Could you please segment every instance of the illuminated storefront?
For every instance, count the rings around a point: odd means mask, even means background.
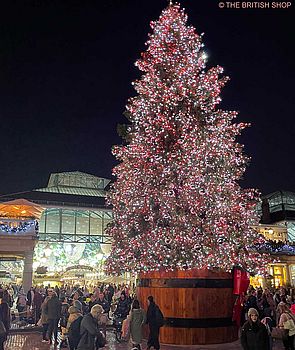
[[[95,269],[101,273],[104,260],[109,254],[111,243],[111,238],[105,234],[106,227],[112,220],[112,210],[105,205],[105,199],[107,188],[110,180],[79,172],[67,172],[65,173],[51,174],[47,187],[15,195],[6,200],[25,198],[42,207],[42,213],[38,223],[38,242],[35,248],[33,268],[37,282],[49,280],[53,283],[59,281],[67,269],[75,265],[86,265],[91,269]],[[23,264],[16,262],[4,264],[6,268],[13,268],[17,275]],[[0,222],[0,229],[7,230],[15,230],[14,225],[6,226]],[[31,228],[26,226],[26,231]]]

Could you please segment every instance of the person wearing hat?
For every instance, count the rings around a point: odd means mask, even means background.
[[[82,305],[76,304],[76,306],[70,306],[68,310],[69,314],[66,330],[66,334],[68,335],[68,339],[70,348],[70,350],[73,350],[77,348],[80,338],[80,325],[83,317],[82,312]]]
[[[269,344],[269,336],[265,325],[260,322],[259,317],[258,311],[254,308],[250,308],[248,311],[248,321],[243,325],[241,333],[241,344],[244,350],[270,350]]]

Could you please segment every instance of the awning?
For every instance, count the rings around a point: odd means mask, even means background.
[[[12,201],[4,202],[0,203],[0,215],[1,217],[18,218],[33,218],[40,219],[41,216],[44,209],[44,208],[36,204],[25,199],[17,199]]]

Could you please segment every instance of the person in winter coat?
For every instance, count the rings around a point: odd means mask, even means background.
[[[60,347],[63,348],[63,347],[67,347],[66,340],[67,323],[69,315],[68,308],[69,310],[69,305],[65,296],[60,298],[61,304],[61,316],[60,320],[61,336],[61,343]]]
[[[34,315],[35,324],[36,326],[38,321],[39,321],[41,313],[41,305],[43,301],[43,298],[38,287],[37,289],[36,287],[33,299],[33,303]]]
[[[280,303],[278,306],[279,311],[280,315],[278,327],[284,329],[284,323],[291,319],[292,319],[295,324],[295,318],[292,314],[287,304]],[[295,329],[290,329],[289,328],[287,336],[282,338],[285,350],[295,350],[294,345]]]
[[[76,350],[80,339],[80,327],[81,321],[83,317],[82,313],[82,309],[76,306],[70,306],[68,310],[69,314],[68,322],[67,323],[67,328],[66,333],[68,334],[68,338],[70,347],[70,350]]]
[[[48,318],[48,337],[50,341],[51,344],[52,342],[52,336],[54,333],[55,344],[58,344],[57,337],[58,329],[58,325],[61,314],[61,303],[58,298],[56,293],[52,290],[48,291],[50,298],[47,303],[45,310]]]
[[[257,304],[257,302],[256,291],[254,290],[253,289],[250,293],[246,302],[246,309],[247,315],[250,308],[252,308],[256,309],[258,312],[259,308]]]
[[[154,296],[149,296],[148,299],[148,305],[146,322],[149,326],[149,335],[147,345],[147,349],[149,349],[153,346],[155,350],[159,350],[160,348],[159,337],[159,333],[160,327],[158,323],[157,316],[157,312],[159,312],[159,308],[155,303],[153,297]]]
[[[0,304],[0,350],[4,350],[4,344],[7,339],[7,330],[4,323],[3,319],[2,304]]]
[[[83,316],[82,307],[81,303],[77,303],[79,302],[75,303],[74,304],[74,305],[69,307],[68,311],[69,313],[69,315],[67,323],[67,333],[71,325],[71,323],[75,321],[78,317]]]
[[[19,316],[19,320],[22,321],[25,317],[26,303],[27,301],[25,293],[22,291],[21,290],[18,294],[18,296],[16,304],[16,309],[18,310]]]
[[[105,297],[104,293],[103,292],[99,292],[98,299],[96,300],[96,304],[101,305],[103,309],[103,313],[104,313],[108,314],[110,309],[110,305],[106,298]]]
[[[244,350],[269,350],[269,336],[265,325],[260,322],[259,317],[258,311],[254,308],[250,308],[248,311],[248,321],[243,325],[241,333],[241,344]]]
[[[40,321],[42,325],[42,342],[45,343],[49,343],[49,341],[47,337],[48,325],[48,317],[46,311],[47,303],[50,298],[48,295],[44,300],[42,304],[41,305],[41,316]]]
[[[138,350],[141,350],[141,344],[143,336],[142,332],[142,328],[146,321],[146,314],[144,310],[140,308],[140,306],[139,301],[135,299],[132,304],[132,308],[130,314],[130,333],[133,346],[133,347],[137,347]]]
[[[123,319],[126,318],[130,310],[130,305],[128,300],[127,300],[125,292],[122,292],[120,296],[120,298],[117,304],[116,311],[115,309],[114,315],[123,318]]]
[[[11,314],[9,305],[6,298],[4,298],[5,294],[4,292],[3,297],[3,298],[1,302],[2,322],[3,322],[7,332],[10,330],[11,324]]]
[[[95,350],[96,348],[96,338],[103,339],[104,341],[103,335],[100,333],[98,325],[98,319],[100,315],[101,311],[101,306],[99,305],[94,305],[91,310],[90,313],[84,316],[81,322],[80,330],[80,334],[81,338],[78,345],[77,350]]]

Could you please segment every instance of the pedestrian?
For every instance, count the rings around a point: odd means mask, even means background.
[[[50,298],[51,297],[47,296],[41,305],[41,314],[40,323],[42,326],[42,343],[49,343],[49,339],[47,338],[48,324],[48,316],[46,312],[47,304],[47,303]]]
[[[40,292],[39,288],[36,288],[34,294],[33,300],[34,318],[35,324],[36,326],[40,318],[41,312],[41,307],[43,299],[43,298]]]
[[[4,350],[4,344],[7,339],[7,330],[4,323],[4,317],[2,308],[2,304],[0,304],[0,350]]]
[[[81,338],[78,345],[77,350],[96,350],[99,342],[99,347],[103,347],[105,344],[105,339],[99,330],[98,323],[98,319],[102,309],[101,305],[94,305],[91,310],[88,314],[84,316],[81,322],[80,331]]]
[[[110,309],[110,305],[108,301],[105,297],[103,292],[99,292],[98,297],[98,299],[96,299],[96,304],[101,305],[103,309],[103,313],[106,313],[108,315]]]
[[[280,315],[280,317],[278,327],[286,330],[286,334],[283,338],[283,343],[285,350],[295,350],[294,346],[295,328],[295,318],[292,314],[287,304],[279,303],[278,307]]]
[[[83,317],[82,312],[82,308],[79,304],[75,304],[78,306],[70,306],[68,310],[69,314],[69,316],[67,324],[67,328],[66,332],[68,335],[70,350],[76,350],[80,339],[80,325]]]
[[[27,305],[30,309],[31,308],[33,304],[34,294],[34,289],[32,286],[29,291],[27,293]]]
[[[67,324],[69,316],[68,308],[69,310],[69,305],[65,296],[60,298],[61,306],[61,316],[60,320],[61,336],[61,343],[60,347],[62,348],[67,347],[66,341],[67,325]]]
[[[116,309],[114,313],[115,316],[120,317],[124,320],[127,316],[130,310],[130,305],[126,297],[126,294],[123,290],[120,295],[120,299],[118,301]]]
[[[241,335],[241,344],[244,350],[269,350],[269,336],[265,325],[260,322],[259,317],[258,311],[254,308],[250,308],[248,311],[248,319],[242,328]]]
[[[11,322],[11,315],[10,308],[8,303],[9,301],[7,297],[8,294],[6,290],[4,290],[3,293],[1,303],[1,311],[2,315],[1,315],[3,323],[7,332],[10,330]]]
[[[142,332],[142,328],[146,321],[146,314],[144,310],[140,308],[139,300],[135,299],[132,304],[130,316],[130,332],[133,348],[138,348],[136,349],[141,350],[141,344],[143,336]]]
[[[54,335],[55,345],[59,344],[58,343],[57,337],[58,329],[58,325],[61,314],[61,303],[58,298],[56,292],[54,292],[51,288],[48,292],[50,297],[48,301],[45,309],[48,317],[48,338],[51,345],[53,342],[52,335]]]
[[[148,299],[148,305],[146,322],[149,326],[149,334],[147,346],[147,349],[149,349],[153,346],[155,350],[160,350],[159,335],[159,331],[161,326],[163,326],[163,315],[161,311],[154,301],[153,296],[149,296]]]

